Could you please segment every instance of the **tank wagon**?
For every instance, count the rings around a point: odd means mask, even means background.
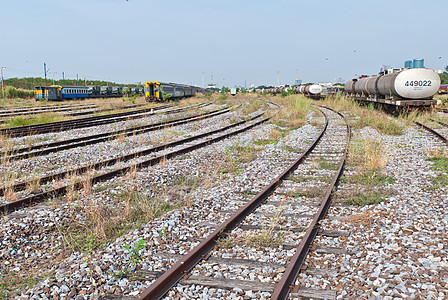
[[[169,99],[175,99],[194,96],[199,93],[205,93],[210,92],[209,90],[194,86],[172,83],[166,83],[155,81],[149,81],[144,83],[144,93],[146,101],[165,101]]]
[[[264,92],[275,94],[273,95],[278,94],[283,92],[287,92],[292,89],[293,93],[300,94],[317,99],[319,99],[321,96],[323,89],[322,85],[316,84],[307,84],[298,86],[291,87],[287,86],[271,87],[266,88],[261,91]]]
[[[435,105],[437,101],[433,99],[433,95],[438,92],[440,84],[440,76],[433,70],[424,68],[406,69],[391,69],[381,72],[375,76],[362,76],[356,79],[349,80],[344,87],[346,95],[357,100],[378,103],[400,107],[412,106],[425,107]]]

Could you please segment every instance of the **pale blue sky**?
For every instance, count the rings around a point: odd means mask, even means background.
[[[424,58],[426,67],[440,69],[448,64],[448,44],[445,26],[448,10],[448,1],[385,0],[367,1],[344,0],[340,1],[320,0],[313,1],[289,0],[272,1],[262,0],[191,0],[187,1],[173,0],[160,1],[140,0],[0,0],[1,28],[0,66],[8,67],[4,70],[5,78],[16,77],[43,76],[43,62],[60,79],[63,71],[69,78],[82,77],[132,83],[154,80],[202,85],[202,71],[208,84],[211,72],[216,83],[227,86],[256,84],[276,85],[279,70],[281,84],[292,84],[295,78],[300,78],[305,82],[323,82],[341,78],[348,80],[356,74],[376,74],[383,64],[400,68],[407,59]]]

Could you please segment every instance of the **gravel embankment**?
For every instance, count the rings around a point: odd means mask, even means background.
[[[153,281],[148,276],[167,269],[181,255],[186,253],[228,216],[220,212],[237,208],[248,195],[257,192],[279,174],[299,154],[285,150],[285,145],[297,149],[305,149],[320,131],[320,126],[307,125],[292,131],[278,143],[258,147],[252,159],[234,166],[234,146],[253,146],[254,141],[267,138],[275,125],[263,124],[247,132],[154,166],[140,170],[133,176],[117,178],[94,185],[91,193],[69,203],[55,200],[5,216],[0,220],[0,261],[3,270],[8,270],[19,277],[30,278],[40,274],[46,279],[16,298],[38,299],[57,298],[93,299],[108,295],[136,296]],[[355,139],[372,139],[386,145],[384,155],[390,159],[382,171],[396,180],[387,187],[394,192],[382,203],[360,207],[335,204],[329,209],[329,217],[322,221],[323,230],[349,231],[349,237],[331,237],[318,236],[316,244],[346,249],[347,254],[321,254],[312,251],[307,261],[309,267],[334,269],[336,276],[300,275],[296,283],[305,287],[336,290],[338,299],[446,299],[448,295],[448,239],[447,235],[448,215],[445,208],[448,203],[447,186],[435,188],[432,179],[440,173],[431,169],[432,162],[426,160],[430,151],[443,148],[442,143],[424,131],[410,126],[402,136],[385,136],[370,128],[353,131]],[[161,197],[168,202],[182,200],[190,204],[173,210],[122,236],[100,249],[89,252],[74,251],[71,241],[62,228],[75,222],[84,223],[89,216],[89,208],[110,206],[115,209],[125,209],[125,203],[116,199],[116,195],[129,190],[140,192],[149,197]],[[197,286],[185,291],[183,286],[178,286],[179,292],[193,298],[220,299],[233,296],[237,299],[269,299],[269,293],[263,293],[207,289]],[[172,139],[209,130],[229,124],[242,115],[238,111],[215,118],[173,128]],[[128,150],[115,140],[91,150],[69,150],[65,164],[75,163],[77,155],[91,161],[97,156],[117,155]],[[278,256],[271,250],[242,250],[238,246],[228,251],[235,258],[263,257],[284,263],[294,250],[282,250]],[[261,280],[273,276],[273,270],[268,268],[254,273],[240,268],[218,270],[231,276]],[[128,246],[133,247],[142,239],[146,242],[141,252],[142,261],[135,266]],[[163,131],[149,134],[147,138],[158,142],[166,138]],[[132,142],[132,137],[126,140],[134,152],[140,144]],[[348,191],[353,187],[343,182],[339,186],[340,191]],[[308,120],[322,124],[322,117],[314,115]],[[139,277],[129,276],[136,269],[143,274]],[[33,170],[25,164],[17,168]],[[299,213],[312,213],[312,207]],[[348,167],[345,172],[350,175],[354,170]],[[80,135],[88,133],[84,130],[75,131]],[[293,227],[302,226],[299,219]],[[127,277],[119,276],[124,272],[129,272]],[[446,136],[448,130],[440,129]],[[58,139],[55,133],[50,139]]]

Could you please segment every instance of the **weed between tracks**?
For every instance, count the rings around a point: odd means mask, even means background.
[[[358,129],[368,126],[372,127],[382,134],[393,135],[401,135],[409,121],[408,122],[407,116],[403,115],[397,120],[384,112],[376,109],[371,105],[361,105],[346,97],[342,96],[330,97],[325,99],[322,103],[335,109],[341,111],[343,111],[346,116],[352,116],[348,118],[351,128]]]
[[[275,97],[270,100],[277,103],[281,105],[280,111],[272,117],[272,122],[277,125],[283,127],[290,129],[296,129],[302,126],[307,122],[306,118],[311,110],[311,106],[312,100],[301,95],[291,95],[284,97]]]
[[[386,148],[383,144],[371,139],[357,139],[352,142],[350,147],[351,151],[348,160],[349,167],[353,169],[354,173],[350,175],[343,175],[341,181],[353,187],[347,192],[335,200],[348,205],[366,205],[383,202],[385,197],[391,195],[392,191],[386,186],[395,182],[394,178],[382,173],[381,168],[385,166],[389,159],[386,153]]]
[[[230,249],[237,245],[246,245],[250,247],[254,247],[258,249],[262,249],[266,247],[277,247],[283,244],[285,237],[287,233],[286,231],[277,230],[277,228],[283,221],[283,216],[284,210],[281,203],[275,214],[268,225],[263,227],[260,231],[256,232],[245,232],[242,234],[230,234],[217,240],[217,245],[225,249]]]
[[[441,172],[441,174],[439,174],[431,180],[434,182],[434,186],[431,187],[431,189],[436,189],[440,187],[441,186],[447,186],[448,184],[448,151],[444,148],[433,151],[428,152],[429,159],[428,157],[427,160],[433,162],[432,169]]]

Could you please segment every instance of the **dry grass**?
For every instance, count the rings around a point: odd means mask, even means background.
[[[281,203],[275,214],[271,219],[269,224],[265,226],[259,231],[254,233],[244,234],[240,235],[230,234],[221,238],[217,242],[218,246],[225,248],[232,248],[234,245],[241,244],[260,249],[267,247],[277,247],[283,244],[284,238],[287,233],[286,231],[280,231],[276,228],[284,221],[283,215],[284,211],[283,204]]]
[[[394,193],[386,184],[391,184],[395,182],[394,178],[386,175],[381,172],[381,168],[387,165],[390,158],[387,152],[387,148],[379,142],[369,138],[367,139],[359,139],[352,141],[350,149],[349,160],[348,160],[350,167],[354,169],[354,173],[350,175],[344,175],[341,180],[351,185],[350,189],[346,192],[338,195],[336,201],[351,205],[368,205],[382,202],[388,196]]]
[[[361,139],[353,140],[350,147],[351,151],[349,157],[349,162],[356,165],[360,168],[366,170],[372,170],[381,168],[385,166],[389,162],[390,158],[387,153],[387,147],[383,144],[373,139],[367,138],[365,139]]]
[[[270,98],[271,101],[281,105],[281,108],[279,112],[273,116],[272,121],[276,124],[280,126],[287,127],[291,129],[295,129],[300,127],[307,123],[306,117],[311,110],[311,106],[312,100],[301,95],[290,95],[286,97],[277,96]]]
[[[398,119],[392,117],[385,112],[374,108],[372,104],[366,105],[361,105],[349,98],[342,96],[330,97],[325,99],[321,104],[329,106],[339,111],[343,111],[346,116],[352,115],[353,117],[348,121],[353,128],[358,129],[368,126],[376,129],[381,133],[389,135],[401,135],[403,132],[407,123],[408,125],[407,115],[403,115]]]

